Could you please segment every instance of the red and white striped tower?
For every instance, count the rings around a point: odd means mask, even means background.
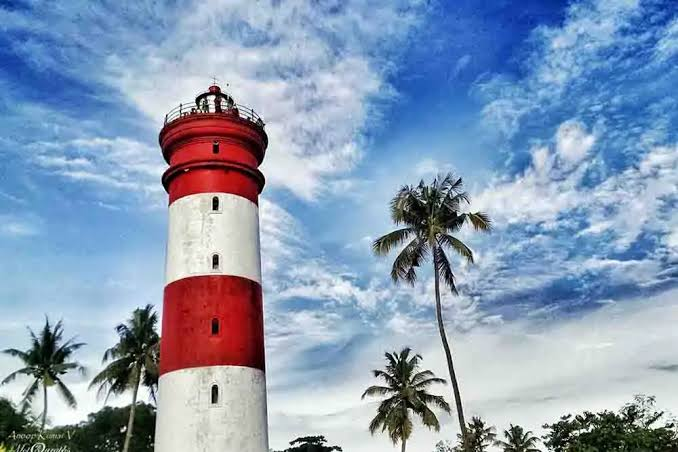
[[[258,167],[263,160],[268,141],[263,121],[250,109],[238,105],[215,84],[193,102],[182,104],[167,115],[159,139],[164,158],[170,166],[163,176],[162,182],[169,195],[169,222],[160,361],[159,392],[155,452],[268,452],[263,318],[258,211],[258,196],[264,185],[264,178]]]

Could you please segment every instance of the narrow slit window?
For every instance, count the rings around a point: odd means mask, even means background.
[[[213,318],[211,324],[211,334],[214,335],[218,335],[219,333],[219,321],[217,318]]]
[[[212,144],[212,150],[213,154],[218,154],[219,152],[220,143],[218,141],[214,141]]]
[[[219,390],[218,385],[214,384],[211,388],[211,405],[215,405],[219,403]]]
[[[212,211],[219,211],[220,206],[219,197],[215,196],[212,199]]]
[[[212,270],[219,270],[219,266],[220,264],[219,259],[219,255],[217,254],[213,254],[212,257]]]

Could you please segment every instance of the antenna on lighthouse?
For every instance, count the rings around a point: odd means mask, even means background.
[[[218,85],[217,84],[220,80],[213,75],[214,76],[211,76],[212,81],[212,85],[214,86]],[[225,83],[225,86],[228,87],[231,85],[229,83]]]

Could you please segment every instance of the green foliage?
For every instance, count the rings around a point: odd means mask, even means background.
[[[539,441],[539,438],[533,435],[532,431],[526,431],[520,426],[511,424],[509,428],[503,432],[505,441],[498,440],[496,444],[502,448],[503,452],[541,452],[535,447]]]
[[[570,414],[564,416],[556,423],[543,425],[547,432],[544,436],[544,444],[554,452],[678,452],[678,434],[674,422],[665,419],[665,413],[656,411],[654,397],[636,396],[633,402],[625,406],[617,413],[605,410],[597,413],[587,411],[574,416]]]
[[[290,442],[290,447],[280,452],[330,452],[337,451],[341,452],[342,448],[338,446],[330,446],[326,445],[327,441],[324,436],[320,435],[321,436],[309,436],[297,438]]]
[[[454,448],[453,444],[449,441],[438,441],[440,442],[436,443],[434,452],[454,452]]]
[[[103,362],[109,364],[91,381],[90,388],[98,386],[98,397],[105,393],[106,400],[112,394],[120,394],[128,390],[132,390],[132,403],[129,415],[126,438],[122,450],[124,452],[130,452],[131,442],[135,425],[135,410],[139,386],[143,385],[147,387],[154,400],[156,395],[159,370],[159,352],[160,338],[157,332],[158,317],[151,304],[133,311],[131,318],[125,323],[117,325],[115,329],[119,337],[118,343],[104,353]]]
[[[445,249],[451,249],[469,262],[473,262],[473,253],[466,245],[454,236],[465,224],[471,225],[475,230],[490,231],[491,222],[488,216],[482,212],[470,213],[461,212],[461,204],[469,202],[468,194],[462,190],[463,186],[461,178],[454,178],[450,173],[445,176],[435,178],[429,186],[422,181],[416,186],[403,186],[393,199],[390,208],[393,222],[403,227],[379,238],[373,243],[373,252],[378,255],[386,255],[394,249],[404,246],[395,260],[392,267],[391,276],[394,282],[403,281],[413,285],[416,281],[418,268],[429,256],[433,256],[435,267],[443,280],[452,291],[456,292],[454,277]]]
[[[125,438],[127,422],[130,414],[130,406],[120,408],[116,407],[105,407],[98,412],[89,414],[87,420],[77,425],[59,427],[47,431],[49,439],[45,443],[50,447],[57,449],[63,446],[68,446],[71,452],[118,452],[122,450]],[[153,452],[155,425],[155,409],[151,404],[140,403],[136,405],[135,426],[135,433],[131,439],[129,452]]]
[[[369,429],[372,434],[379,430],[387,432],[391,440],[395,444],[399,442],[405,443],[412,433],[413,424],[411,417],[412,413],[419,417],[422,424],[439,432],[440,425],[436,416],[429,406],[435,406],[449,414],[450,407],[443,397],[430,394],[426,390],[435,384],[445,384],[445,380],[435,377],[434,373],[429,370],[419,371],[421,358],[419,354],[410,357],[411,349],[405,348],[399,353],[385,353],[387,364],[385,370],[373,370],[374,377],[384,380],[386,386],[372,386],[366,389],[362,397],[373,396],[386,397],[379,406],[376,415],[369,425]]]
[[[8,399],[0,398],[0,444],[9,444],[10,435],[15,434],[19,434],[33,432],[36,430],[32,420],[27,416],[25,412],[19,411]]]
[[[52,327],[47,317],[42,331],[37,336],[29,327],[29,332],[31,339],[31,345],[29,349],[24,351],[12,348],[3,350],[3,353],[20,359],[24,366],[8,375],[0,384],[5,384],[14,380],[17,376],[24,375],[32,378],[31,382],[23,393],[22,406],[22,411],[26,410],[33,402],[41,385],[43,389],[43,408],[41,428],[44,429],[47,417],[47,388],[55,386],[57,391],[70,407],[75,408],[77,404],[75,398],[61,378],[66,373],[76,370],[84,375],[85,371],[84,367],[71,359],[74,352],[86,344],[75,342],[75,338],[63,341],[63,326],[61,321]]]
[[[134,311],[131,318],[125,323],[117,325],[115,329],[120,341],[104,353],[103,362],[109,364],[91,381],[90,388],[98,387],[97,396],[105,396],[105,401],[113,394],[119,395],[128,390],[134,390],[140,383],[147,386],[152,396],[154,396],[157,388],[157,381],[159,354],[159,336],[157,332],[158,317],[151,304]]]
[[[496,434],[494,426],[488,426],[486,422],[479,417],[472,417],[472,420],[468,424],[466,431],[466,436],[462,439],[462,434],[458,434],[459,445],[455,447],[455,452],[483,452],[487,451],[489,447],[495,443]]]

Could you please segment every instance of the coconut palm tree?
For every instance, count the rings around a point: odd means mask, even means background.
[[[33,380],[23,393],[22,410],[26,410],[32,404],[40,386],[42,386],[43,396],[43,411],[41,417],[41,430],[44,430],[46,422],[48,409],[48,396],[47,391],[49,387],[54,386],[70,408],[77,408],[77,403],[74,396],[62,380],[62,376],[73,370],[85,375],[85,368],[77,362],[71,360],[73,353],[86,344],[81,342],[76,342],[74,337],[64,342],[63,337],[63,326],[61,320],[52,327],[47,316],[44,327],[38,336],[29,327],[29,332],[31,339],[31,347],[25,351],[12,348],[3,350],[4,353],[22,360],[24,367],[9,374],[0,384],[4,385],[14,380],[17,376],[22,375],[30,376]]]
[[[540,450],[535,447],[539,441],[539,438],[533,435],[532,431],[526,431],[520,426],[511,424],[509,430],[504,430],[503,434],[506,440],[506,441],[497,440],[495,445],[502,447],[503,452],[540,452]]]
[[[494,426],[490,426],[484,421],[480,417],[474,416],[468,424],[466,435],[457,434],[459,445],[455,448],[455,452],[486,452],[490,446],[496,443],[496,431]]]
[[[151,304],[142,308],[136,309],[127,323],[116,325],[115,330],[119,337],[119,342],[105,352],[102,362],[108,365],[91,381],[90,388],[98,386],[97,396],[101,397],[104,393],[106,401],[111,394],[122,394],[128,390],[132,390],[132,400],[123,451],[128,452],[133,432],[135,412],[139,387],[143,385],[148,387],[154,397],[157,372],[159,337],[156,329],[158,317]]]
[[[448,175],[436,177],[430,185],[426,185],[423,180],[416,186],[403,186],[392,200],[390,210],[393,222],[401,227],[377,239],[373,244],[373,250],[376,255],[385,256],[395,248],[407,243],[393,262],[391,276],[394,282],[404,281],[412,285],[416,282],[418,269],[428,257],[432,257],[435,292],[435,306],[438,328],[445,354],[453,391],[461,434],[466,435],[466,426],[459,386],[453,363],[452,355],[444,326],[441,306],[440,279],[452,293],[457,293],[454,274],[446,250],[451,249],[466,259],[469,263],[473,263],[473,251],[453,234],[469,223],[477,231],[490,231],[491,225],[489,217],[482,212],[468,213],[460,211],[462,203],[469,203],[469,196],[463,189],[462,179]]]
[[[442,396],[428,394],[427,389],[434,384],[446,384],[445,379],[437,378],[431,370],[420,371],[421,354],[410,356],[411,350],[405,347],[400,353],[394,352],[385,354],[387,364],[385,370],[373,370],[373,376],[385,380],[386,386],[375,385],[366,389],[362,396],[363,400],[366,396],[379,396],[386,397],[378,407],[377,414],[370,423],[369,428],[372,435],[380,428],[382,432],[387,431],[394,445],[401,441],[401,451],[405,452],[407,441],[411,435],[413,426],[412,419],[412,414],[418,416],[424,425],[439,431],[440,425],[436,415],[428,406],[433,405],[449,413],[451,408]]]

